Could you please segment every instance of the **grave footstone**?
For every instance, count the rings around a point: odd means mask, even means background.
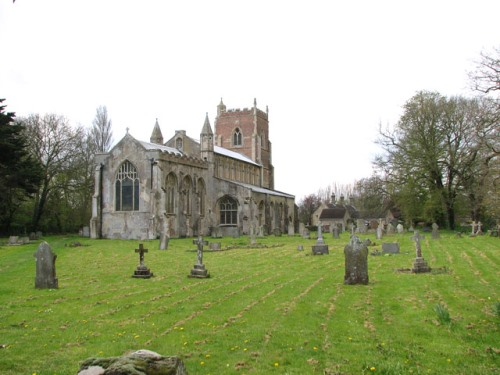
[[[53,253],[51,248],[47,242],[43,241],[38,247],[37,251],[33,254],[36,259],[36,267],[35,288],[40,289],[58,289],[58,280],[56,277],[56,268],[55,264],[57,255]]]
[[[344,247],[345,263],[345,269],[344,284],[350,285],[359,284],[367,285],[369,281],[368,272],[368,248],[357,236],[353,235],[349,243]]]
[[[400,244],[398,243],[382,243],[382,253],[385,254],[399,254],[400,252]]]
[[[221,250],[221,242],[213,242],[209,243],[209,249],[215,251]]]
[[[134,272],[134,273],[132,277],[137,278],[141,278],[145,279],[150,278],[154,275],[153,274],[147,266],[145,265],[144,260],[144,254],[148,252],[148,249],[143,248],[143,243],[139,244],[139,249],[135,249],[135,253],[139,253],[139,264]]]
[[[197,264],[195,264],[188,277],[195,278],[206,278],[210,277],[209,273],[204,264],[203,263],[203,246],[208,245],[208,241],[203,240],[203,239],[200,235],[197,239],[193,240],[193,244],[197,244]]]

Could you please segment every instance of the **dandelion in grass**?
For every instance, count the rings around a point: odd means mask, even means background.
[[[210,354],[206,354],[205,356],[206,358],[210,358]]]
[[[277,362],[275,362],[274,365],[274,367],[279,367],[279,363]]]
[[[202,366],[206,363],[203,361],[201,361],[200,364]]]
[[[376,368],[374,367],[370,367],[370,371],[375,372],[376,370]]]

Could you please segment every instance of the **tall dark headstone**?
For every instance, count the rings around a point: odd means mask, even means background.
[[[357,236],[353,235],[349,243],[344,247],[345,263],[345,269],[344,284],[352,285],[355,284],[368,284],[369,280],[368,273],[368,249],[365,243],[362,242]]]
[[[58,280],[56,277],[56,269],[55,264],[57,255],[53,253],[51,248],[47,242],[43,241],[39,246],[36,252],[33,254],[36,259],[36,267],[35,288],[42,289],[58,289]]]

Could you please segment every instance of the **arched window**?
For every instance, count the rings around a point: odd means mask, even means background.
[[[175,212],[175,199],[176,195],[177,179],[174,173],[169,173],[166,179],[166,212],[169,214],[174,214]]]
[[[236,128],[233,135],[233,145],[236,146],[241,146],[242,144],[242,136],[241,132],[239,128]]]
[[[237,225],[237,201],[227,195],[226,197],[222,198],[219,204],[220,212],[220,225]]]
[[[137,171],[133,164],[126,160],[120,167],[116,176],[115,185],[115,211],[135,211],[139,210],[139,180]]]

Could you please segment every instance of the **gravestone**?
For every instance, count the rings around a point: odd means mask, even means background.
[[[265,235],[265,229],[263,225],[262,225],[258,228],[259,230],[257,236],[260,237],[264,237]]]
[[[88,226],[84,226],[82,229],[82,236],[85,237],[90,237],[90,228]]]
[[[474,236],[475,235],[477,226],[475,221],[474,220],[471,224],[471,236]]]
[[[35,288],[42,289],[58,289],[58,280],[56,277],[56,269],[55,264],[57,255],[53,253],[51,248],[47,242],[43,241],[39,246],[36,252],[33,254],[36,259],[36,267]]]
[[[364,219],[357,219],[357,223],[356,224],[357,228],[357,232],[363,234],[367,232],[367,227]]]
[[[214,251],[218,251],[221,250],[221,242],[212,242],[210,243],[209,244],[209,249]]]
[[[396,228],[396,229],[398,233],[398,234],[402,234],[404,232],[404,228],[402,224],[400,223],[399,223]]]
[[[377,228],[376,234],[376,238],[379,240],[381,240],[383,236],[384,226],[382,222],[380,222]]]
[[[169,241],[169,237],[166,232],[162,232],[160,236],[160,239],[159,250],[167,250],[168,248]]]
[[[437,223],[433,223],[432,226],[432,239],[439,239],[440,237],[439,230],[438,232],[439,226],[438,227]]]
[[[251,225],[250,228],[250,243],[251,245],[255,245],[257,243],[256,238],[255,229],[254,225]]]
[[[332,231],[333,237],[334,239],[338,239],[339,237],[339,229],[337,225],[335,224],[333,227]]]
[[[222,238],[222,231],[220,227],[221,226],[214,226],[213,228],[212,226],[211,237],[214,238]]]
[[[398,243],[382,243],[382,253],[385,254],[399,254],[400,252],[400,244]]]
[[[288,226],[288,236],[294,236],[295,234],[295,230],[293,224],[289,223]]]
[[[423,238],[419,233],[417,229],[411,239],[415,242],[416,256],[412,270],[413,273],[426,273],[431,271],[431,269],[428,265],[426,261],[424,259],[422,255],[421,245],[421,241]]]
[[[304,229],[302,233],[302,237],[306,239],[310,239],[310,234],[309,230],[305,229]]]
[[[297,248],[298,251],[303,251],[304,249],[303,245],[298,245]]]
[[[17,236],[10,236],[8,242],[9,245],[18,245],[18,243],[19,237]]]
[[[393,225],[390,222],[387,226],[387,233],[389,234],[393,234],[395,233],[395,229]]]
[[[408,230],[410,232],[414,232],[414,228],[412,224],[410,224],[410,226]]]
[[[139,253],[139,264],[134,272],[134,275],[131,277],[138,278],[144,278],[142,279],[151,278],[153,275],[150,270],[145,264],[144,261],[144,254],[148,252],[148,249],[143,248],[143,244],[139,244],[139,249],[135,249],[135,253]]]
[[[197,244],[197,264],[195,264],[188,277],[195,278],[206,278],[210,277],[209,273],[204,264],[203,263],[203,246],[208,245],[208,241],[203,240],[203,239],[200,235],[197,239],[193,240],[193,244]]]
[[[344,249],[345,261],[345,269],[344,284],[350,285],[359,284],[367,285],[369,281],[368,272],[368,248],[357,236],[352,235],[349,244],[346,245]]]
[[[316,244],[312,246],[312,255],[316,255],[329,254],[328,246],[324,241],[322,234],[322,229],[321,225],[318,225],[318,236]]]

